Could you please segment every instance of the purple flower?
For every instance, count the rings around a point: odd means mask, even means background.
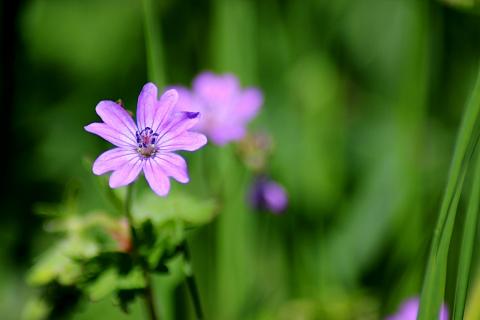
[[[245,136],[247,123],[254,118],[263,103],[263,97],[261,92],[255,88],[250,88],[242,89],[237,78],[231,74],[218,75],[208,72],[204,72],[197,76],[193,82],[192,91],[182,87],[175,88],[179,91],[179,102],[177,105],[178,110],[191,110],[201,112],[202,118],[194,129],[205,134],[217,145],[223,145],[231,141],[239,141]]]
[[[395,314],[386,318],[386,320],[416,320],[419,307],[419,301],[418,297],[414,297],[407,300],[402,304],[399,311]],[[442,305],[439,316],[439,320],[448,320],[448,311],[446,305]]]
[[[285,190],[282,186],[275,182],[269,179],[264,176],[261,176],[256,178],[250,190],[250,202],[253,207],[258,210],[267,210],[273,213],[278,214],[282,213],[285,210],[288,203],[287,195]]]
[[[95,108],[103,123],[92,123],[85,127],[86,131],[96,134],[116,146],[100,155],[93,164],[93,174],[100,175],[113,171],[109,180],[110,187],[115,188],[127,185],[133,182],[142,171],[154,192],[161,196],[167,195],[170,188],[169,176],[182,183],[187,183],[189,179],[185,160],[174,152],[179,150],[192,151],[199,149],[206,144],[207,140],[203,134],[187,131],[196,125],[199,119],[199,112],[177,112],[173,111],[178,99],[178,93],[174,90],[167,90],[158,101],[157,96],[157,87],[151,83],[147,83],[143,88],[138,98],[137,111],[137,123],[134,122],[130,114],[120,105],[112,101],[101,101]]]

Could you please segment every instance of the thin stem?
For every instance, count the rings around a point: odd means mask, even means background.
[[[127,186],[127,192],[125,200],[125,209],[124,207],[125,212],[129,225],[132,238],[133,246],[133,251],[136,256],[136,250],[137,243],[138,241],[136,231],[134,227],[133,218],[131,213],[131,209],[133,192],[133,188],[134,184],[133,183]]]
[[[156,12],[156,8],[153,0],[143,0],[144,18],[144,29],[146,50],[148,78],[158,86],[162,88],[165,84],[164,74],[163,56],[160,27]]]
[[[138,237],[134,225],[133,217],[131,211],[134,184],[132,182],[127,188],[127,192],[125,200],[125,214],[127,218],[129,223],[132,240],[132,253],[134,260],[139,261],[139,255],[137,250],[138,242]],[[147,267],[140,260],[140,264],[143,270],[144,277],[146,285],[145,288],[144,298],[150,320],[158,320],[159,318],[157,314],[154,301],[153,286],[149,272]]]
[[[151,320],[155,320],[160,319],[158,318],[156,310],[154,300],[153,286],[152,282],[151,277],[148,271],[144,267],[144,275],[146,283],[145,292],[145,303]]]
[[[183,251],[186,264],[186,280],[188,288],[192,298],[196,317],[199,320],[203,319],[203,314],[201,306],[200,298],[195,278],[192,267],[189,247],[187,241],[185,240],[182,246]]]

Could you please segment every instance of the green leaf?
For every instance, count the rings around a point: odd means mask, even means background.
[[[85,288],[89,298],[94,301],[102,299],[116,291],[121,290],[143,289],[146,285],[142,270],[140,268],[136,268],[127,274],[120,274],[117,269],[111,268],[102,273],[98,278]]]
[[[443,198],[431,247],[430,254],[423,285],[419,310],[418,320],[428,320],[437,318],[444,296],[446,277],[448,253],[456,215],[458,201],[462,190],[464,178],[476,143],[475,137],[478,130],[477,125],[480,109],[480,68],[476,83],[464,114],[457,139],[445,192]]]
[[[22,313],[22,319],[25,320],[44,320],[48,319],[48,317],[51,311],[51,307],[44,300],[39,298],[39,296],[28,301]]]
[[[468,289],[469,277],[473,252],[473,248],[475,240],[475,236],[478,219],[480,199],[480,157],[477,155],[475,172],[474,175],[473,183],[470,194],[470,199],[465,219],[462,243],[459,260],[459,266],[457,272],[457,279],[453,312],[453,319],[463,319]]]
[[[200,200],[186,194],[178,192],[173,193],[166,198],[160,198],[151,192],[144,194],[142,198],[137,201],[133,209],[134,217],[140,221],[144,221],[150,219],[157,226],[172,220],[180,220],[188,226],[200,226],[206,224],[212,220],[216,213],[216,206],[214,200]]]

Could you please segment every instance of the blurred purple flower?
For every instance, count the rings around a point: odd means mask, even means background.
[[[212,142],[218,145],[223,145],[229,142],[241,140],[245,136],[247,123],[254,118],[263,103],[263,96],[259,89],[251,88],[242,89],[237,78],[233,74],[216,75],[209,72],[205,72],[198,75],[193,82],[192,91],[182,87],[176,87],[179,93],[179,101],[177,105],[178,110],[184,111],[185,110],[197,111],[202,114],[202,118],[194,129],[207,135]]]
[[[198,123],[199,117],[199,112],[177,112],[173,111],[178,99],[178,93],[174,90],[167,90],[158,101],[157,88],[153,83],[147,83],[143,88],[138,98],[137,111],[137,124],[135,124],[130,114],[120,105],[112,101],[101,101],[96,107],[96,112],[104,122],[90,124],[84,128],[87,132],[96,134],[116,146],[116,148],[106,151],[97,158],[93,165],[93,174],[100,175],[113,171],[109,181],[110,187],[115,188],[127,185],[133,182],[142,171],[154,192],[161,196],[167,195],[170,188],[169,176],[182,183],[187,183],[189,179],[185,160],[173,152],[178,150],[193,151],[198,149],[206,144],[207,140],[203,134],[187,131]]]
[[[250,190],[250,202],[253,207],[258,210],[266,210],[276,214],[282,213],[286,208],[288,203],[287,194],[285,190],[282,186],[275,182],[269,179],[264,176],[261,176],[256,178]]]
[[[416,298],[411,298],[405,301],[401,306],[399,311],[395,314],[386,318],[386,320],[416,320],[419,307],[419,297],[414,297]],[[442,305],[439,316],[439,320],[448,320],[448,310],[446,305]]]

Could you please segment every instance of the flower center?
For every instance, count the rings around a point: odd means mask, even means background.
[[[137,131],[136,133],[137,151],[142,157],[147,158],[154,156],[157,151],[156,143],[158,138],[158,133],[154,133],[150,127],[146,127],[141,132]]]

